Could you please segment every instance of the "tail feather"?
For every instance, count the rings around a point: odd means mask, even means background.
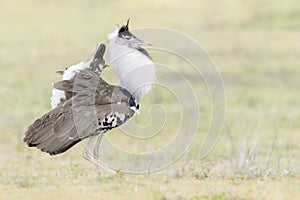
[[[52,140],[50,140],[44,145],[50,152],[54,151],[58,149],[60,149],[66,146],[68,146],[68,144],[73,142],[74,141],[81,138],[77,137],[72,137],[72,133],[77,131],[76,130],[74,126],[68,133],[61,137],[52,137]]]
[[[54,155],[59,154],[64,152],[79,142],[83,139],[78,136],[75,126],[68,122],[72,122],[70,115],[73,113],[67,112],[59,113],[59,107],[57,107],[41,117],[41,118],[36,120],[28,129],[25,134],[24,141],[29,147],[36,147],[42,151],[51,154],[49,155]],[[57,123],[62,124],[59,129],[55,128]],[[61,119],[67,119],[67,122]]]
[[[80,139],[76,140],[73,141],[68,143],[64,146],[59,149],[49,152],[46,153],[49,153],[51,155],[55,155],[63,153],[72,147],[76,144],[82,140]]]
[[[56,117],[52,110],[51,111],[47,113],[40,118],[36,120],[35,121],[28,129],[25,134],[24,141],[25,142],[29,145],[31,146],[35,146],[41,141],[37,142],[37,140],[39,140],[43,137],[48,136],[51,131],[54,122]]]

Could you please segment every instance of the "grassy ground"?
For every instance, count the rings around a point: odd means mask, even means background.
[[[1,0],[0,5],[0,146],[0,199],[62,198],[67,199],[209,199],[300,199],[300,178],[299,174],[300,158],[299,149],[300,133],[300,106],[299,102],[300,70],[299,51],[300,9],[296,0],[276,1],[253,1],[231,0],[226,2],[215,0],[206,2],[158,0],[148,1],[103,1],[91,0],[87,1],[73,0],[60,1],[16,0]],[[210,54],[222,73],[227,95],[227,116],[221,138],[213,152],[204,160],[197,159],[197,152],[202,138],[195,142],[187,155],[170,167],[157,173],[136,176],[124,174],[110,175],[82,158],[83,146],[79,145],[67,153],[56,157],[51,157],[36,150],[27,148],[22,141],[23,134],[30,123],[39,116],[49,110],[49,98],[52,82],[59,78],[54,72],[66,66],[76,63],[85,57],[97,43],[103,40],[116,24],[124,22],[129,16],[132,20],[132,27],[161,27],[173,29],[186,33],[204,46]],[[198,132],[202,134],[207,125],[203,123]],[[147,102],[151,103],[157,93],[152,93]],[[175,126],[169,126],[169,132],[174,132]],[[204,104],[204,117],[209,114]],[[112,134],[111,139],[117,138],[118,134]]]

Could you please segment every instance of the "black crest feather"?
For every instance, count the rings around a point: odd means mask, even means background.
[[[126,25],[124,25],[120,28],[119,33],[120,33],[124,32],[129,31],[129,25],[130,17],[127,21]]]

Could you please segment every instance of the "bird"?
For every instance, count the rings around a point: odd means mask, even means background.
[[[51,155],[55,155],[63,153],[79,142],[90,137],[98,136],[97,149],[104,133],[125,123],[137,113],[139,109],[139,102],[151,89],[156,79],[156,69],[153,61],[149,54],[141,45],[150,45],[149,42],[139,39],[129,31],[129,18],[124,26],[117,26],[115,30],[107,36],[109,43],[110,65],[116,73],[120,79],[121,85],[119,86],[109,84],[101,78],[102,72],[108,67],[103,58],[106,47],[103,43],[97,46],[95,53],[89,61],[79,63],[59,72],[62,76],[62,80],[52,84],[51,110],[33,122],[26,131],[23,141],[30,147],[36,147],[42,151]]]
[[[54,108],[35,121],[28,129],[25,134],[24,141],[29,147],[36,147],[42,151],[54,155],[60,154],[66,151],[73,146],[84,139],[92,136],[102,134],[125,123],[129,119],[133,116],[138,108],[137,100],[126,89],[119,86],[111,85],[104,81],[100,76],[106,66],[103,57],[105,50],[105,44],[100,44],[94,56],[90,62],[87,68],[81,69],[69,80],[63,80],[53,84],[54,88],[65,93],[65,98]]]

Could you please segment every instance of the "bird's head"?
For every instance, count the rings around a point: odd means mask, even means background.
[[[111,33],[108,36],[108,38],[109,42],[113,42],[118,45],[130,47],[128,48],[137,48],[143,45],[151,45],[151,43],[138,38],[139,37],[137,37],[129,31],[129,19],[128,19],[126,24],[122,26],[117,26],[115,30]]]

